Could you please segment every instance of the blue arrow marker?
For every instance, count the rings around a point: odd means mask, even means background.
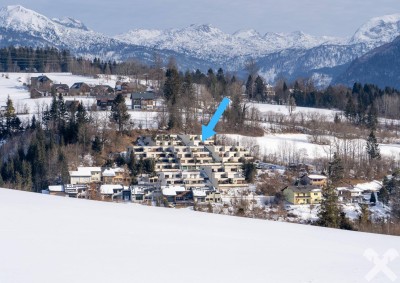
[[[202,126],[202,141],[204,141],[217,133],[214,130],[214,129],[220,118],[221,117],[228,106],[230,102],[229,98],[224,97],[218,108],[211,119],[208,125],[207,126],[203,125]]]

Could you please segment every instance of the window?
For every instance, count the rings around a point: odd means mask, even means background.
[[[318,194],[319,193],[314,193],[314,196],[317,196]]]

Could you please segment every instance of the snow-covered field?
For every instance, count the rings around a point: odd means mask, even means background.
[[[8,95],[13,100],[15,108],[19,104],[22,106],[26,104],[29,108],[33,112],[38,101],[40,105],[44,101],[51,101],[51,98],[31,99],[28,89],[23,85],[29,83],[30,83],[30,78],[36,76],[43,75],[40,73],[0,73],[0,105],[5,105]],[[109,85],[114,87],[117,80],[116,76],[99,76],[99,78],[88,77],[73,75],[70,73],[44,73],[42,74],[48,76],[54,83],[62,83],[70,86],[77,82],[84,82],[90,84],[98,84]],[[73,100],[73,97],[65,97],[66,100]]]
[[[0,106],[5,106],[8,96],[12,99],[17,113],[23,113],[26,108],[29,114],[19,115],[23,122],[31,118],[31,116],[39,112],[45,105],[49,105],[52,101],[52,97],[46,97],[34,99],[31,99],[28,89],[24,84],[29,83],[31,76],[37,76],[42,74],[36,73],[32,74],[28,73],[0,73]],[[43,73],[56,83],[64,83],[70,86],[77,82],[84,82],[88,84],[98,84],[109,85],[113,88],[117,80],[117,76],[109,76],[99,75],[99,78],[88,77],[73,75],[70,73]],[[144,128],[156,128],[157,124],[154,119],[156,112],[130,111],[129,112],[136,128],[140,125]],[[65,96],[63,100],[80,100],[87,108],[97,102],[94,97]],[[131,101],[128,96],[125,100],[129,110],[131,107]],[[98,111],[99,115],[104,116],[106,115],[106,111]],[[146,82],[142,81],[140,83],[144,84]]]
[[[261,154],[269,155],[270,154],[274,154],[281,158],[286,159],[290,158],[292,156],[293,159],[304,160],[318,158],[329,158],[336,150],[335,144],[339,145],[343,142],[338,139],[334,139],[333,137],[327,137],[325,138],[331,140],[331,145],[324,145],[314,144],[310,142],[310,136],[305,134],[275,134],[265,133],[264,137],[249,137],[233,134],[226,134],[225,136],[238,142],[243,145],[258,146]],[[379,144],[381,155],[395,158],[396,160],[400,160],[400,144]],[[358,148],[360,149],[365,147],[366,141],[362,139],[352,140],[354,148]]]
[[[262,114],[266,114],[271,112],[275,113],[279,113],[285,115],[289,115],[289,111],[286,105],[277,105],[262,103],[249,103],[250,107],[254,107],[258,109],[261,113]],[[296,107],[292,114],[303,113],[306,115],[314,113],[317,113],[321,115],[325,115],[326,117],[331,119],[333,121],[334,117],[336,113],[340,113],[342,112],[337,110],[323,109],[316,108],[302,107]]]
[[[381,258],[388,249],[400,250],[399,238],[395,237],[337,230],[301,225],[250,219],[195,212],[187,209],[167,209],[130,204],[119,204],[90,201],[0,189],[0,283],[51,282],[184,282],[322,282],[366,282],[365,277],[375,265],[362,255],[368,249],[373,249]],[[380,271],[371,282],[390,282],[384,273]],[[386,266],[395,272],[399,272],[400,258]]]

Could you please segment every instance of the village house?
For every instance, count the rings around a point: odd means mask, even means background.
[[[145,191],[146,187],[140,186],[132,186],[131,189],[131,194],[132,198],[131,198],[133,202],[142,202],[144,201]]]
[[[122,185],[118,184],[104,184],[100,186],[100,193],[103,200],[106,199],[114,200],[114,198],[119,197],[123,198],[122,197],[122,193],[124,189],[124,188]]]
[[[89,171],[77,170],[79,171],[71,171],[69,172],[70,176],[70,183],[71,185],[80,184],[87,184],[91,183],[91,172]]]
[[[53,86],[53,82],[51,79],[44,75],[36,77],[31,77],[31,83],[30,87],[31,91],[35,89],[40,92],[46,94],[45,96],[47,96],[51,94],[52,86]]]
[[[118,94],[122,94],[126,97],[127,94],[129,93],[133,93],[138,88],[137,84],[130,82],[125,82],[117,81],[115,87],[115,93]]]
[[[80,184],[88,184],[94,182],[96,183],[101,182],[101,168],[99,167],[79,167],[78,166],[77,171],[71,171],[69,172],[70,176],[70,183],[71,185]]]
[[[206,187],[202,188],[200,188],[192,189],[193,201],[196,203],[221,203],[222,201],[221,193],[214,190],[210,190],[210,188]]]
[[[284,189],[283,190],[283,196],[284,194],[286,200],[290,203],[298,205],[299,204],[317,204],[321,203],[322,197],[322,191],[320,187],[321,186],[311,185],[295,185],[293,186],[288,186]]]
[[[337,187],[335,190],[338,196],[338,200],[345,203],[359,203],[363,201],[363,194],[362,196],[363,190],[360,189],[355,187]]]
[[[186,189],[186,188],[182,186],[162,186],[161,189],[163,198],[169,203],[171,204],[180,205],[186,205],[191,203],[193,199],[192,192],[193,191],[187,190]]]
[[[47,96],[51,95],[51,93],[42,91],[39,91],[39,90],[35,88],[31,88],[30,91],[30,97],[33,98],[38,98]]]
[[[222,201],[221,193],[214,190],[215,191],[206,191],[206,196],[205,201],[211,203],[221,203]]]
[[[122,168],[106,168],[102,173],[102,182],[105,184],[119,184],[128,185],[131,183],[131,179],[129,170]]]
[[[69,93],[69,88],[67,84],[53,84],[51,88],[51,92],[53,95],[60,96],[58,95],[67,96]]]
[[[152,92],[146,92],[142,93],[133,93],[131,94],[132,108],[134,110],[151,110],[155,109],[156,105],[155,94]]]
[[[90,96],[91,94],[91,87],[87,84],[83,82],[79,82],[75,83],[70,87],[69,94],[71,96]]]
[[[111,108],[113,104],[116,97],[115,95],[107,95],[105,96],[100,96],[96,97],[96,104],[98,109],[101,110],[111,110]]]
[[[75,185],[71,184],[66,184],[68,185],[64,185],[64,188],[65,194],[69,196],[69,197],[80,198],[87,198],[87,192],[88,188],[87,185],[81,184],[80,185],[76,184]]]
[[[196,189],[192,189],[193,201],[196,203],[201,203],[205,202],[206,196],[206,190],[198,188]]]
[[[311,175],[305,174],[297,181],[297,184],[302,185],[311,185],[323,187],[327,185],[327,181],[328,179],[325,175],[309,174]]]
[[[50,185],[49,187],[48,185],[48,190],[50,195],[65,196],[64,186],[62,185]]]
[[[91,88],[91,96],[102,96],[115,95],[115,89],[108,85],[97,85]]]

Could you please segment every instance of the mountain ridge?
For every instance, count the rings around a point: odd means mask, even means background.
[[[263,35],[253,29],[239,30],[231,34],[226,33],[210,24],[194,24],[184,28],[160,30],[154,29],[135,29],[123,34],[110,37],[90,29],[80,21],[72,18],[52,19],[19,5],[4,7],[0,9],[0,46],[4,47],[12,45],[20,46],[25,45],[35,47],[52,46],[58,48],[69,49],[73,54],[90,58],[97,57],[107,60],[113,59],[118,61],[134,58],[145,63],[151,63],[155,53],[159,54],[165,62],[170,56],[174,56],[180,68],[192,70],[198,68],[204,71],[210,68],[222,67],[228,71],[241,73],[247,60],[252,59],[259,65],[261,74],[272,84],[279,76],[291,79],[301,76],[307,76],[317,78],[323,76],[325,85],[339,75],[336,67],[348,64],[377,47],[390,42],[396,37],[400,35],[400,14],[396,14],[373,18],[358,29],[351,38],[342,38],[326,36],[312,36],[300,31],[285,33],[268,32]]]

